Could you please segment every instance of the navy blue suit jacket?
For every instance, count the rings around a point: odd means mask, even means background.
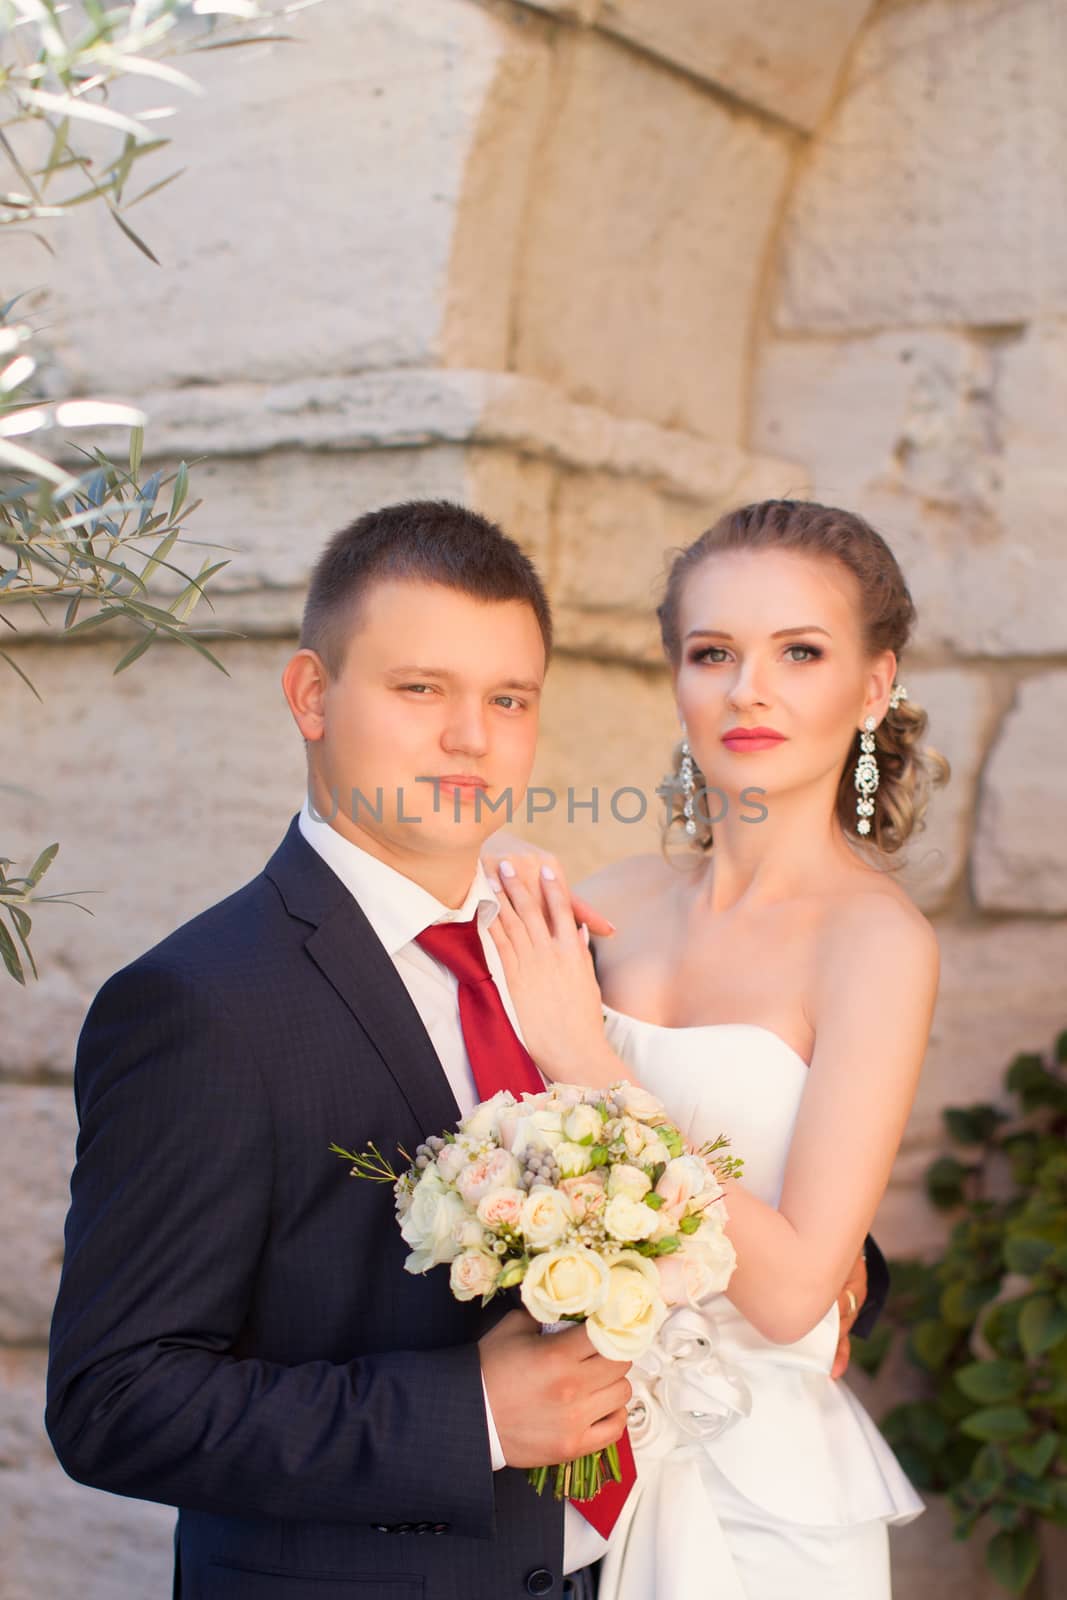
[[[177,1506],[175,1594],[186,1600],[485,1600],[561,1591],[563,1507],[532,1492],[522,1470],[492,1472],[476,1341],[502,1312],[454,1300],[446,1271],[407,1275],[390,1186],[354,1180],[329,1143],[358,1149],[372,1139],[386,1155],[454,1124],[460,1111],[405,985],[349,891],[303,839],[295,822],[263,873],[112,977],[96,996],[80,1036],[74,1076],[79,1129],[61,1279],[51,1326],[45,1424],[57,1456],[69,1475],[96,1488]]]

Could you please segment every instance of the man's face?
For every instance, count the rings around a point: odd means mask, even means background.
[[[487,836],[508,823],[507,793],[517,814],[534,760],[546,659],[543,638],[533,609],[523,601],[482,601],[437,583],[389,580],[375,583],[362,599],[353,622],[340,675],[326,680],[322,704],[322,735],[309,744],[313,798],[328,819],[338,806],[340,830],[359,841],[373,839],[387,854],[473,854]]]

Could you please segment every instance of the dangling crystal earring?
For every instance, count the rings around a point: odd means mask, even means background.
[[[685,819],[685,833],[692,838],[698,832],[694,814],[695,808],[695,784],[694,765],[687,736],[682,741],[679,774],[683,796],[683,815]]]
[[[879,784],[879,772],[874,752],[876,747],[874,732],[876,721],[872,714],[865,719],[864,730],[861,734],[861,754],[858,759],[853,783],[859,795],[857,802],[857,831],[862,835],[869,834],[871,826],[870,820],[875,810],[873,796]]]

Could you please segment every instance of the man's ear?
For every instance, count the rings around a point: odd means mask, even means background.
[[[305,740],[310,743],[322,739],[325,727],[325,702],[328,677],[324,663],[316,651],[306,647],[298,650],[286,665],[281,680],[284,693],[294,720]]]

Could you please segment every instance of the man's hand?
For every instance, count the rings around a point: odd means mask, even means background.
[[[625,1429],[631,1388],[626,1376],[631,1364],[607,1360],[594,1349],[583,1325],[554,1335],[542,1336],[537,1323],[523,1309],[508,1313],[478,1344],[486,1391],[507,1465],[522,1468],[556,1465],[596,1451],[616,1442]]]
[[[843,1375],[848,1365],[850,1357],[850,1343],[849,1332],[866,1298],[867,1292],[867,1274],[865,1260],[862,1249],[838,1297],[838,1305],[840,1316],[840,1335],[830,1376],[835,1379]],[[849,1297],[850,1290],[854,1300]]]

